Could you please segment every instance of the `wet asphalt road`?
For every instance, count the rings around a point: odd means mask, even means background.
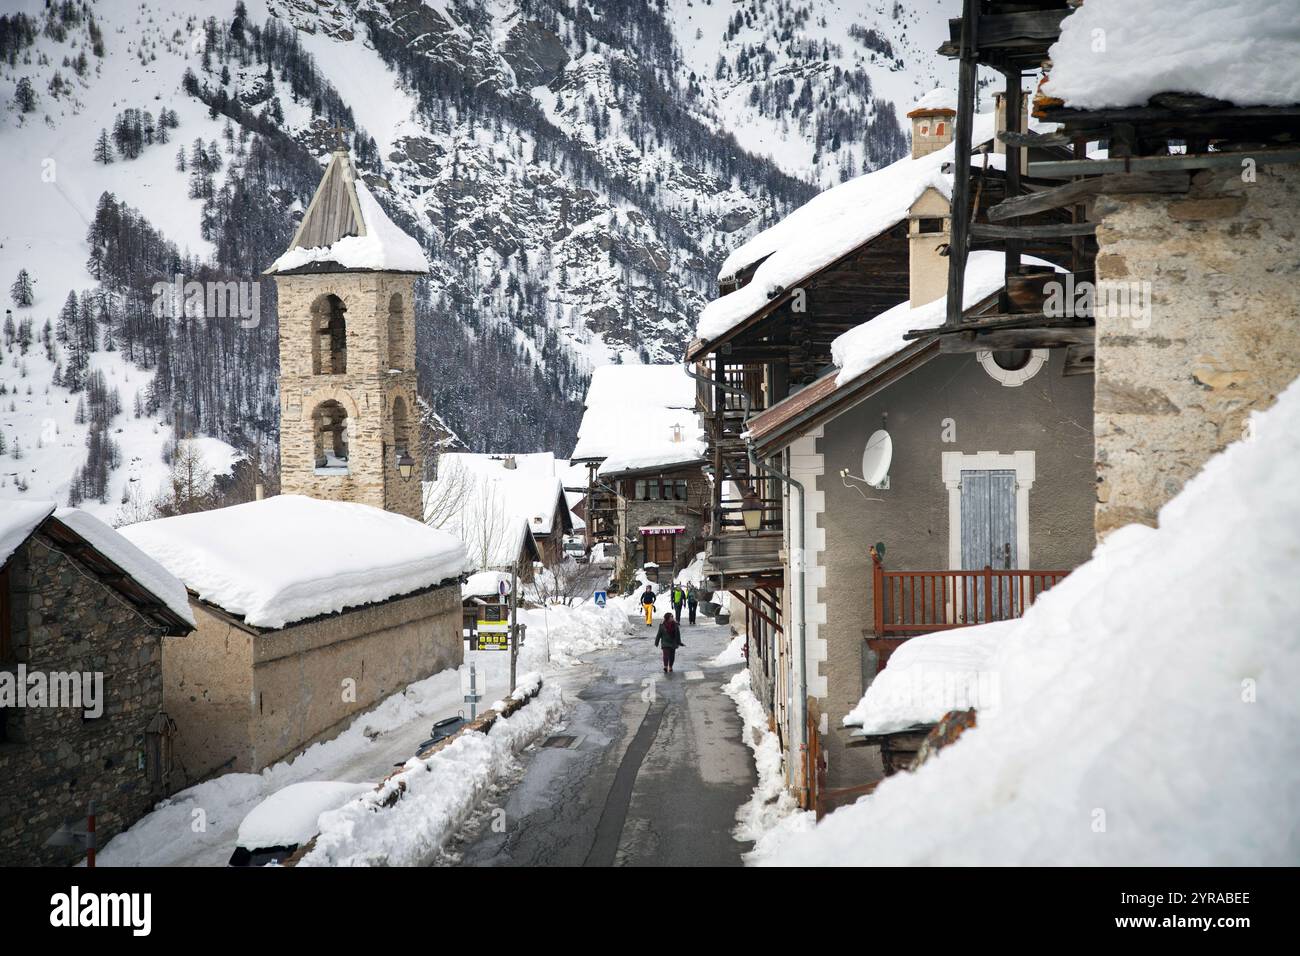
[[[634,623],[620,648],[592,653],[585,663],[561,678],[570,707],[564,725],[523,754],[517,783],[482,810],[449,846],[444,863],[472,866],[709,866],[738,865],[749,846],[732,838],[736,809],[749,798],[756,782],[752,755],[741,739],[741,725],[734,703],[719,689],[741,665],[715,669],[707,664],[730,640],[730,629],[711,624],[685,627],[673,675],[663,675],[653,629]]]

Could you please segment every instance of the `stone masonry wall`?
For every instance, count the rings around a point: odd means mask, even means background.
[[[1268,408],[1280,391],[1300,374],[1300,165],[1258,166],[1254,183],[1243,181],[1242,169],[1202,171],[1193,178],[1193,189],[1185,196],[1104,196],[1097,199],[1092,218],[1098,221],[1097,284],[1150,282],[1151,319],[1097,317],[1095,433],[1098,483],[1095,519],[1098,537],[1131,521],[1155,525],[1158,511],[1211,456],[1244,435],[1250,411]]]
[[[332,273],[277,276],[279,299],[281,422],[281,488],[284,493],[369,504],[422,520],[419,473],[404,481],[397,472],[392,407],[399,397],[405,403],[408,428],[405,443],[412,458],[421,463],[417,418],[412,276],[388,273]],[[345,305],[347,372],[340,374],[313,374],[312,304],[327,293],[337,296]],[[349,459],[347,475],[316,474],[313,411],[325,400],[338,401],[348,413]],[[396,294],[401,304],[401,321],[389,322],[390,306]],[[389,343],[390,333],[400,331],[405,341]]]
[[[85,854],[78,848],[42,846],[66,818],[84,824],[89,799],[95,799],[100,847],[144,814],[164,792],[150,782],[145,753],[147,727],[162,705],[161,631],[39,531],[10,558],[11,621],[16,661],[0,663],[0,668],[16,673],[17,664],[24,663],[29,671],[103,673],[103,715],[87,720],[81,708],[30,707],[6,712],[5,741],[0,743],[0,865],[70,865]]]

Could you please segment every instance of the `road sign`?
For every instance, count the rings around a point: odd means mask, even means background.
[[[599,590],[594,592],[594,601],[597,606],[604,608],[607,604],[607,592],[603,590]]]

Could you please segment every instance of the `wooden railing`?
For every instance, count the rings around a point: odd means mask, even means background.
[[[978,571],[961,570],[923,571],[885,570],[879,557],[872,548],[874,633],[876,638],[903,638],[936,631],[1019,618],[1038,596],[1062,580],[1069,571],[1020,569],[994,570],[990,566]]]

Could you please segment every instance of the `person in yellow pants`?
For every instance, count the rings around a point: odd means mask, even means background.
[[[655,599],[655,595],[651,585],[647,583],[645,591],[641,595],[640,601],[642,605],[645,617],[645,622],[649,627],[653,622],[653,618]]]

